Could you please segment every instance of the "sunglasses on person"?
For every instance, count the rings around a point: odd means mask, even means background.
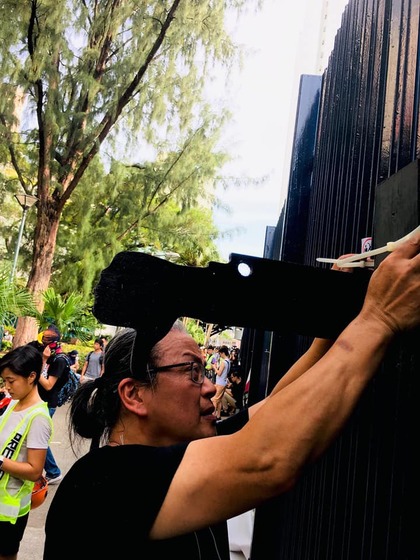
[[[172,369],[185,367],[186,369],[188,365],[188,372],[190,376],[191,381],[199,385],[202,385],[206,376],[205,373],[205,366],[201,363],[192,361],[185,362],[156,367],[157,368],[148,368],[148,373],[157,373]]]

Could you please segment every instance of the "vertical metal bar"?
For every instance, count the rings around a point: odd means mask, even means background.
[[[15,250],[13,263],[11,272],[10,277],[10,283],[12,283],[13,282],[16,269],[21,242],[26,216],[28,211],[28,207],[24,206],[23,208],[23,212],[19,229],[17,242]]]

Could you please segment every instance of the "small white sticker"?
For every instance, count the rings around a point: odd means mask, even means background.
[[[363,253],[371,250],[372,248],[372,237],[366,237],[361,239],[361,253]]]

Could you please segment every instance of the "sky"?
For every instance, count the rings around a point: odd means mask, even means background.
[[[226,22],[235,41],[245,46],[247,53],[244,68],[233,75],[232,84],[225,93],[234,116],[223,137],[234,161],[224,168],[224,174],[253,178],[269,177],[263,185],[243,188],[232,187],[217,194],[231,209],[230,215],[221,210],[214,213],[215,222],[220,231],[240,228],[229,237],[220,238],[217,243],[222,260],[228,260],[231,252],[259,257],[263,256],[266,226],[276,226],[287,191],[290,162],[290,156],[300,76],[304,74],[321,74],[327,63],[337,29],[340,25],[342,13],[349,0],[333,0],[333,13],[329,12],[328,33],[323,53],[320,49],[320,18],[325,0],[265,0],[262,11],[256,12],[252,10],[238,20],[231,18]]]

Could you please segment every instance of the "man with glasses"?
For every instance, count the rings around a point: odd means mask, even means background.
[[[217,423],[211,398],[215,395],[215,387],[205,374],[201,350],[179,321],[149,350],[146,331],[127,329],[118,332],[108,344],[103,375],[81,386],[72,401],[70,411],[71,437],[101,438],[101,447],[93,449],[72,466],[55,493],[47,516],[44,560],[89,560],[97,556],[103,560],[176,558],[210,560],[229,560],[227,521],[289,490],[304,469],[324,452],[344,426],[368,383],[372,379],[395,335],[420,325],[420,235],[401,245],[388,255],[372,275],[362,310],[335,341],[315,339],[311,347],[281,379],[267,398],[230,418]],[[67,532],[75,520],[85,520],[89,531]]]

